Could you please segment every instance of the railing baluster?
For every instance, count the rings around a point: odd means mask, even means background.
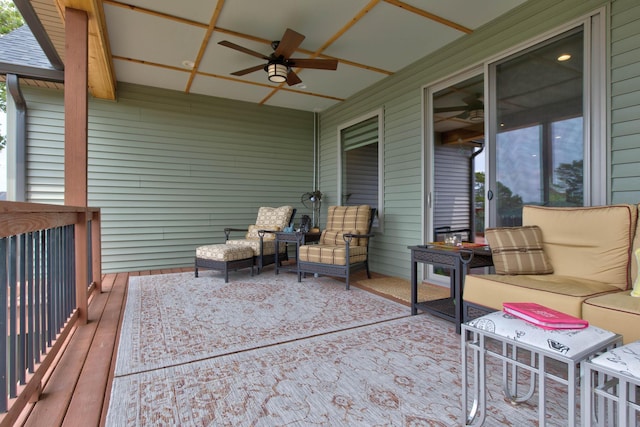
[[[27,365],[29,373],[33,373],[35,370],[34,353],[34,312],[35,308],[34,293],[34,264],[35,260],[34,255],[34,233],[27,233],[27,286],[27,317],[26,338],[27,336]]]
[[[18,239],[19,251],[19,284],[18,303],[19,309],[18,328],[19,332],[18,339],[18,361],[17,365],[19,382],[22,385],[26,384],[26,307],[27,303],[26,292],[26,284],[27,280],[26,271],[26,234],[21,234]]]
[[[12,398],[17,396],[17,363],[16,359],[17,351],[16,339],[17,333],[17,311],[16,307],[17,297],[17,236],[12,236],[9,241],[9,297],[8,301],[9,311],[9,360],[7,364],[9,370],[8,374],[9,386],[9,396]]]
[[[42,248],[41,244],[43,235],[42,231],[37,231],[34,236],[34,282],[33,286],[34,290],[34,324],[33,341],[34,345],[33,354],[35,364],[40,363],[40,357],[42,333],[41,317],[42,309],[43,309],[41,296],[42,286],[41,264],[43,259],[41,252]]]
[[[92,243],[93,239],[92,232],[92,220],[89,220],[87,224],[87,284],[91,284],[93,280],[93,258]]]
[[[54,302],[53,289],[53,284],[55,272],[54,264],[55,264],[54,258],[55,250],[55,234],[53,229],[49,229],[47,232],[47,238],[48,242],[47,249],[47,277],[46,282],[47,310],[45,323],[46,327],[47,340],[46,345],[47,347],[51,345],[54,338],[52,335],[53,331],[52,323],[54,318],[53,309]]]
[[[0,334],[0,361],[1,365],[0,380],[0,411],[6,412],[8,406],[7,383],[7,372],[8,368],[7,349],[7,335],[5,331]],[[8,274],[8,263],[9,259],[7,251],[8,238],[2,238],[0,241],[0,261],[3,267],[0,273],[0,300],[7,302]],[[2,303],[0,317],[0,330],[7,331],[7,305]]]

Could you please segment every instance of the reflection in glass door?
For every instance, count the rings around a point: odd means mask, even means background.
[[[484,157],[480,156],[484,148],[484,76],[479,69],[456,79],[452,79],[429,90],[432,111],[431,130],[431,152],[432,166],[430,176],[430,238],[434,241],[443,241],[446,234],[459,234],[463,241],[483,241],[484,221]],[[434,268],[429,270],[428,276],[430,281],[438,283],[448,283],[449,270],[442,268]]]
[[[484,157],[479,157],[484,148],[484,78],[482,74],[478,74],[464,80],[444,83],[442,89],[437,89],[432,93],[433,121],[433,135],[432,156],[433,160],[432,179],[432,212],[433,240],[443,240],[443,234],[450,231],[460,235],[466,241],[476,241],[477,235],[483,235],[484,197],[476,197],[478,189],[484,185]]]
[[[497,226],[516,226],[522,223],[522,205],[529,204],[552,206],[582,206],[584,202],[584,154],[585,150],[583,102],[584,80],[583,29],[578,28],[492,66],[490,70],[490,77],[495,89],[495,101],[491,103],[495,108],[495,127],[491,157],[491,178],[487,197],[493,204],[491,224]]]

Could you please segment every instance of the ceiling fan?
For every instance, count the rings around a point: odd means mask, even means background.
[[[231,73],[232,75],[241,76],[263,69],[268,73],[268,77],[271,82],[278,83],[286,82],[290,86],[303,82],[292,69],[293,67],[333,70],[337,69],[338,61],[329,59],[314,59],[292,58],[290,57],[304,40],[305,36],[291,29],[287,29],[280,41],[274,41],[270,44],[275,51],[268,56],[225,40],[218,43],[219,44],[259,58],[267,61],[266,65],[258,65]]]
[[[461,113],[453,117],[455,117],[472,121],[480,121],[484,120],[484,107],[482,94],[476,94],[471,96],[467,96],[461,100],[466,104],[461,106],[434,108],[434,113],[459,112]]]

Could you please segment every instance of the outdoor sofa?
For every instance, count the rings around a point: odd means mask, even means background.
[[[535,302],[586,320],[591,324],[623,335],[625,344],[640,339],[640,298],[630,296],[634,281],[637,282],[638,270],[634,252],[640,245],[640,224],[638,220],[640,205],[621,204],[608,206],[568,208],[555,208],[526,205],[523,209],[523,226],[538,226],[541,240],[540,252],[531,247],[519,248],[519,252],[511,254],[516,258],[535,255],[534,263],[525,262],[524,274],[520,274],[512,264],[510,274],[471,274],[466,277],[463,294],[463,309],[465,321],[487,311],[502,310],[504,302]],[[495,252],[494,261],[501,254]]]

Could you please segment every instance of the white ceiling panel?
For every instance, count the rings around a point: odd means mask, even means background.
[[[200,1],[188,0],[184,1],[168,0],[127,0],[125,4],[169,15],[194,21],[208,25],[215,11],[216,1]]]
[[[113,54],[117,80],[252,102],[261,103],[271,94],[267,104],[312,111],[317,111],[349,97],[466,34],[464,30],[439,21],[449,21],[472,30],[522,4],[526,0],[405,0],[396,6],[392,0],[375,2],[368,0],[272,0],[268,1],[246,0],[110,0],[98,3],[104,8],[110,46],[103,48]],[[299,74],[305,87],[288,87],[270,83],[263,69],[241,76],[231,76],[232,72],[266,64],[269,61],[217,44],[224,39],[269,57],[273,51],[269,42],[281,39],[287,27],[306,36],[292,58],[307,58],[315,53],[321,58],[328,56],[340,60],[337,71],[303,69]],[[196,70],[198,74],[191,86],[187,87],[189,75],[183,61],[196,61],[203,44],[204,53]],[[221,10],[210,38],[207,39],[207,30],[218,4]],[[50,8],[39,7],[34,3],[41,20],[45,20]],[[65,33],[61,20],[58,28],[46,27],[49,34]],[[49,0],[55,7],[59,0]],[[325,51],[318,52],[325,45]]]
[[[319,112],[339,102],[330,99],[300,95],[286,91],[279,91],[265,103],[268,105],[302,110],[313,111]]]
[[[394,72],[463,35],[460,31],[451,28],[389,4],[383,3],[370,12],[347,33],[327,49],[326,54],[338,57],[347,57],[359,63],[363,63]]]
[[[204,29],[146,14],[113,6],[105,5],[105,14],[108,27],[112,54],[118,56],[166,65],[180,67],[183,60],[195,58],[202,42],[205,33]]]
[[[114,60],[114,66],[117,80],[119,81],[149,86],[169,89],[173,90],[184,91],[189,77],[189,73],[151,66],[128,61]]]
[[[239,100],[256,103],[260,102],[273,90],[269,88],[221,79],[198,75],[194,80],[191,87],[191,92],[206,95]]]
[[[286,29],[289,28],[307,36],[300,47],[314,52],[353,18],[362,8],[368,4],[370,0],[324,0],[320,1],[298,0],[273,0],[267,1],[245,0],[234,0],[226,2],[219,19],[218,26],[226,29],[230,29],[270,40],[279,40]]]
[[[464,26],[471,29],[476,29],[501,15],[525,2],[527,0],[449,0],[445,1],[439,0],[403,0],[408,4]]]

